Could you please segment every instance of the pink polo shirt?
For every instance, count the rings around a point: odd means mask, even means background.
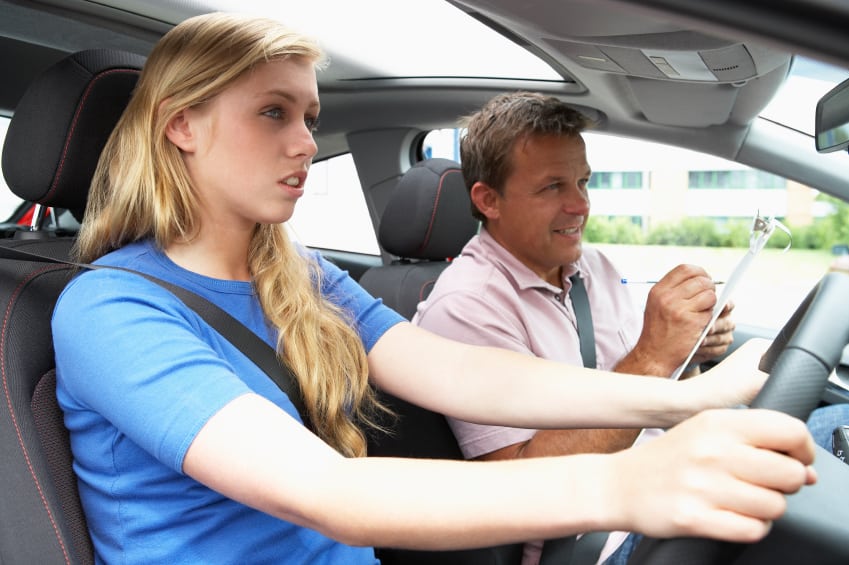
[[[598,368],[611,370],[635,345],[642,329],[642,313],[621,281],[621,276],[607,257],[597,250],[585,245],[580,260],[564,270],[563,290],[544,281],[499,244],[482,228],[480,234],[469,241],[460,254],[440,276],[427,300],[419,304],[413,323],[441,335],[472,344],[500,347],[578,366],[582,365],[575,314],[567,294],[572,285],[568,278],[577,271],[584,281],[592,312]],[[448,418],[463,453],[469,459],[530,439],[537,430],[480,425]],[[533,541],[526,546],[524,565],[538,562],[541,543]],[[620,544],[626,534],[613,532],[602,554],[603,560]]]

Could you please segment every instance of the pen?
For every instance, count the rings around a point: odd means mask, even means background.
[[[655,284],[659,282],[659,280],[633,280],[625,278],[620,279],[621,284]],[[725,281],[712,281],[716,284],[725,284]]]
[[[659,282],[658,280],[632,280],[625,278],[620,279],[621,284],[655,284]]]

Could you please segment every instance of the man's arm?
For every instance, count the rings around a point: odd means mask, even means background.
[[[615,368],[617,372],[667,377],[683,362],[710,317],[716,299],[714,284],[702,268],[682,264],[670,272],[652,289],[645,313],[643,331],[635,348],[624,357]],[[610,453],[630,447],[639,435],[640,429],[582,429],[539,430],[528,440],[511,444],[478,456],[479,460],[493,460],[581,453]],[[527,352],[533,354],[521,340],[513,339],[511,343],[504,343],[504,335],[511,335],[510,327],[498,331],[501,316],[494,313],[485,320],[480,320],[481,310],[477,309],[473,316],[452,316],[448,323],[440,314],[429,313],[440,318],[434,329],[453,338],[502,347],[524,347]],[[720,318],[694,359],[699,362],[723,353],[730,344],[733,330],[729,306]],[[450,308],[450,299],[447,304],[441,304],[438,308]]]
[[[612,453],[631,447],[641,431],[640,429],[582,429],[538,430],[530,440],[505,447],[480,456],[476,460],[490,461],[521,458],[542,457],[584,453]]]
[[[619,428],[601,429],[578,428],[572,429],[538,430],[528,440],[512,443],[518,434],[504,427],[485,430],[480,426],[453,421],[452,425],[467,457],[482,460],[495,460],[583,453],[611,453],[630,447],[640,433],[640,428],[623,429]],[[463,292],[455,292],[429,304],[422,314],[413,319],[417,324],[440,335],[475,345],[484,345],[512,350],[529,355],[537,355],[530,347],[531,337],[523,332],[532,330],[527,321],[514,316],[514,310],[502,301],[484,300],[478,296]],[[488,435],[487,446],[499,443],[495,433],[511,443],[501,443],[501,447],[483,454],[479,454],[482,449],[474,445],[474,441],[469,439],[478,435]],[[575,337],[576,357],[573,364],[581,365]],[[563,341],[571,339],[567,334],[562,334]],[[463,445],[464,441],[472,445]]]

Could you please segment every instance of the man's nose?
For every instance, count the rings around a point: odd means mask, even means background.
[[[590,204],[586,190],[577,184],[569,190],[564,192],[562,203],[563,210],[567,213],[581,215],[588,215]]]

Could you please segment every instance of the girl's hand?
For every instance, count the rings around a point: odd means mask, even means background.
[[[737,542],[755,542],[768,534],[772,522],[783,514],[786,508],[785,496],[815,482],[817,476],[811,465],[814,458],[814,443],[804,423],[797,419],[772,410],[707,410],[678,425],[659,438],[612,456],[617,461],[610,467],[612,488],[605,493],[609,507],[620,511],[625,520],[620,526],[622,530],[638,531],[654,537],[692,536],[717,538]]]

